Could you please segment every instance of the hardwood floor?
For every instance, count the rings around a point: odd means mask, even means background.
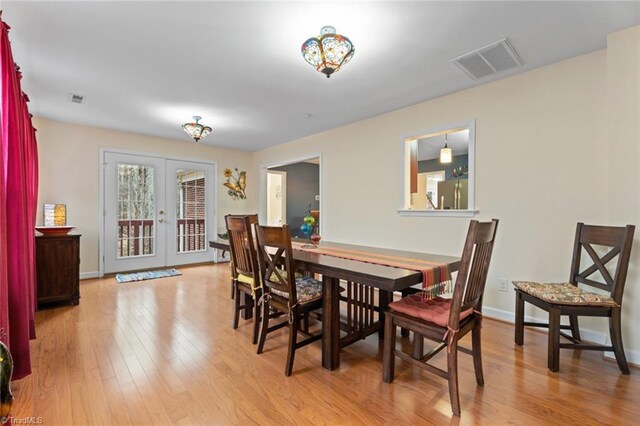
[[[395,382],[386,385],[381,378],[381,346],[374,335],[343,350],[341,369],[331,372],[322,369],[320,341],[297,351],[293,374],[289,379],[283,375],[286,355],[286,329],[268,336],[264,354],[257,355],[251,341],[251,323],[243,320],[235,332],[231,327],[232,302],[229,297],[228,265],[182,268],[183,276],[118,285],[112,277],[81,282],[81,305],[37,312],[37,340],[32,342],[33,375],[12,384],[15,398],[12,413],[15,418],[40,417],[49,425],[116,424],[384,424],[492,423],[497,424],[632,424],[640,418],[640,371],[633,367],[630,376],[621,375],[615,362],[601,360],[601,353],[561,351],[561,372],[551,374],[546,367],[546,334],[526,330],[524,348],[513,345],[513,325],[486,319],[483,329],[485,387],[476,387],[471,356],[459,355],[461,418],[452,418],[446,382],[398,359]],[[461,344],[470,346],[468,337]],[[407,339],[398,339],[408,346]]]

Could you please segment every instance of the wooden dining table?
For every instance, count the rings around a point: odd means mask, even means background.
[[[322,365],[325,369],[333,370],[339,367],[341,349],[377,331],[382,335],[385,310],[392,299],[393,293],[423,283],[423,275],[420,271],[358,261],[313,252],[313,250],[293,250],[296,267],[309,273],[321,275],[323,284],[322,336]],[[460,264],[460,258],[451,256],[372,247],[322,241],[321,248],[334,248],[383,255],[426,260],[432,262],[447,264],[451,272],[457,271]],[[365,322],[366,327],[353,327],[354,319],[349,317],[352,326],[346,327],[341,319],[340,304],[341,300],[361,308],[364,307],[377,313],[377,321]],[[229,251],[229,245],[227,240],[216,239],[209,242],[210,247],[220,250]],[[363,287],[378,289],[378,302],[376,306],[370,297],[363,298]],[[354,290],[341,288],[341,281],[348,286],[357,285]]]

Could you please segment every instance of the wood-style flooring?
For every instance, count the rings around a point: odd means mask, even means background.
[[[449,424],[632,424],[640,421],[640,371],[634,367],[630,376],[621,375],[615,362],[602,359],[602,353],[561,350],[560,373],[550,373],[546,367],[546,334],[527,329],[524,348],[513,344],[513,325],[486,319],[483,329],[485,387],[476,386],[471,357],[459,354],[462,418],[452,417],[446,381],[397,359],[396,380],[390,385],[381,381],[381,346],[376,335],[343,349],[340,369],[332,372],[322,369],[320,341],[297,351],[293,375],[285,378],[286,329],[269,335],[263,355],[256,355],[249,322],[242,320],[238,330],[232,330],[228,264],[182,268],[183,276],[118,285],[113,278],[82,281],[80,306],[45,310],[37,313],[37,339],[32,342],[33,375],[12,384],[15,398],[12,415],[18,419],[38,416],[46,425],[123,424],[170,424],[175,425],[210,424]],[[408,339],[398,339],[408,348]]]

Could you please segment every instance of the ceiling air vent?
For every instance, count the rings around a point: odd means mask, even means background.
[[[453,59],[452,62],[466,73],[470,77],[475,80],[481,78],[512,68],[523,64],[515,50],[510,45],[506,38],[486,46]]]
[[[82,104],[84,100],[84,96],[79,95],[75,94],[71,94],[71,100],[73,103]]]

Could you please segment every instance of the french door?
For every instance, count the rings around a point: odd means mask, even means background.
[[[213,203],[214,196],[213,165],[199,162],[171,160],[157,157],[104,152],[104,202],[103,257],[105,273],[156,268],[165,266],[195,263],[211,260],[211,254],[208,245],[209,236],[213,234],[215,227]]]

